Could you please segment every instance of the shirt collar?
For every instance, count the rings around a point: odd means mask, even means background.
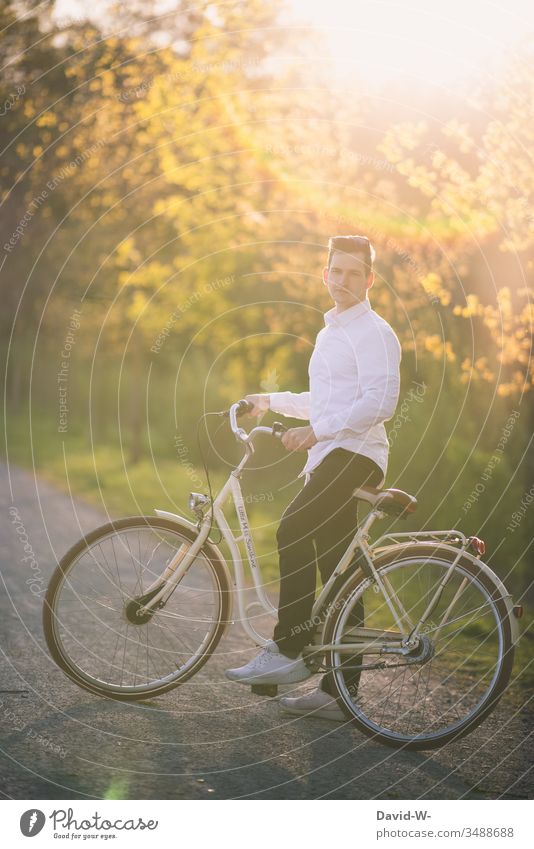
[[[324,314],[324,319],[325,325],[334,324],[344,326],[361,315],[371,310],[371,306],[367,297],[364,300],[352,306],[338,314],[335,306]]]

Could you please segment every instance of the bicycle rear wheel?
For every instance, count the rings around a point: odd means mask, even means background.
[[[500,592],[493,581],[476,563],[464,557],[455,567],[436,608],[422,630],[423,638],[418,649],[411,656],[363,654],[358,662],[363,666],[356,691],[350,684],[349,664],[355,662],[340,652],[331,651],[328,660],[340,705],[364,733],[387,745],[415,749],[435,748],[472,731],[493,709],[508,683],[513,663],[514,649],[508,610]],[[392,597],[400,602],[405,612],[403,631],[407,634],[423,614],[441,581],[450,569],[456,553],[435,547],[412,546],[401,553],[391,554],[376,565]],[[331,609],[324,631],[325,644],[350,643],[351,611],[365,609],[365,628],[400,632],[378,586],[360,573],[349,580]],[[371,669],[364,666],[386,660],[393,667],[384,669]]]
[[[189,548],[196,536],[193,530],[163,519],[148,517],[134,517],[116,521],[97,529],[78,542],[62,559],[52,577],[46,594],[43,612],[44,633],[52,656],[61,669],[78,685],[96,694],[122,700],[138,700],[160,695],[188,679],[210,658],[228,621],[230,593],[224,566],[205,549],[198,554],[162,609],[140,617],[137,612],[148,587],[156,581],[177,551]]]

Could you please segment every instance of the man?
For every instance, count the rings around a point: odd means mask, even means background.
[[[317,562],[323,583],[328,580],[353,536],[357,525],[356,502],[352,495],[354,488],[364,485],[379,486],[385,479],[389,447],[383,423],[393,416],[399,396],[401,346],[391,326],[371,308],[367,294],[374,282],[373,264],[375,252],[368,239],[362,236],[339,236],[330,238],[327,264],[323,271],[323,280],[335,305],[324,316],[325,325],[318,334],[309,365],[309,393],[278,392],[245,396],[253,404],[252,415],[259,415],[268,410],[309,421],[310,425],[288,429],[282,436],[283,446],[290,451],[308,451],[307,463],[299,476],[306,475],[305,485],[284,512],[277,534],[281,578],[278,619],[273,638],[251,662],[240,668],[226,670],[228,679],[247,684],[290,684],[306,680],[311,674],[302,657],[302,649],[312,638],[313,626],[310,620],[315,594]],[[318,689],[298,698],[283,697],[279,702],[287,712],[343,721],[343,714],[332,695],[332,686],[326,674]],[[352,684],[357,688],[359,672],[352,672]]]

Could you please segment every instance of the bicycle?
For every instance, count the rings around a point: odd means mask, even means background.
[[[481,559],[485,543],[456,530],[386,533],[371,544],[369,533],[374,521],[388,517],[405,518],[416,510],[417,499],[400,489],[355,488],[354,497],[367,501],[371,507],[333,573],[316,598],[309,625],[310,641],[303,654],[312,672],[331,671],[339,706],[360,731],[389,746],[413,749],[431,749],[471,732],[494,708],[509,683],[521,612],[499,578]],[[255,630],[251,615],[252,605],[276,616],[263,584],[240,485],[240,477],[254,450],[254,441],[261,433],[280,437],[286,427],[278,421],[270,427],[258,425],[248,433],[236,421],[251,405],[241,400],[225,411],[235,438],[246,450],[215,498],[192,492],[188,503],[197,521],[157,508],[155,517],[141,516],[115,520],[86,535],[67,552],[57,566],[46,592],[43,614],[45,638],[55,663],[78,685],[95,694],[122,700],[143,700],[165,693],[188,680],[209,660],[231,619],[234,588],[241,627],[258,646],[268,641]],[[257,600],[245,605],[245,570],[238,543],[243,541]],[[234,537],[222,508],[231,495],[242,533]],[[234,574],[209,533],[215,524],[228,547]],[[255,686],[252,692],[275,696],[277,687]],[[351,670],[360,676],[356,687],[347,681]]]

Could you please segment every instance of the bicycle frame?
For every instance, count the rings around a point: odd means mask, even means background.
[[[466,555],[470,539],[458,530],[398,533],[382,535],[374,544],[369,545],[369,531],[375,520],[386,517],[386,512],[372,509],[357,530],[333,573],[317,597],[312,608],[311,622],[319,622],[321,613],[338,577],[346,572],[357,550],[362,554],[360,565],[366,577],[379,587],[399,632],[377,632],[372,629],[354,628],[355,641],[345,645],[337,645],[334,650],[354,654],[355,650],[381,654],[384,650],[401,654],[410,652],[417,643],[419,633],[437,605],[445,587],[461,557]],[[257,426],[248,434],[235,424],[235,414],[230,416],[234,433],[245,445],[245,454],[236,468],[232,471],[210,507],[199,519],[197,524],[198,536],[190,545],[184,543],[167,565],[161,576],[154,581],[144,595],[160,589],[142,608],[143,612],[166,602],[208,539],[211,523],[209,514],[213,510],[213,519],[229,549],[233,568],[233,581],[240,623],[249,638],[258,645],[265,645],[269,639],[258,633],[251,622],[250,609],[258,606],[266,613],[276,617],[277,611],[266,594],[250,528],[239,479],[246,464],[254,451],[253,438],[260,433],[274,434],[273,428]],[[438,542],[456,554],[419,621],[413,624],[386,577],[382,577],[374,564],[373,552],[392,549],[399,544],[399,540],[430,541]],[[244,542],[256,600],[245,604],[245,570],[238,542]],[[223,506],[231,495],[241,532],[239,536],[234,535],[225,516]],[[477,558],[482,568],[492,577],[511,611],[511,598],[496,575]],[[195,527],[193,523],[178,514],[156,509],[155,513],[162,518]],[[315,644],[311,651],[327,650],[332,647]],[[443,617],[442,626],[456,599],[456,595]],[[394,541],[388,546],[381,544],[389,539]]]

